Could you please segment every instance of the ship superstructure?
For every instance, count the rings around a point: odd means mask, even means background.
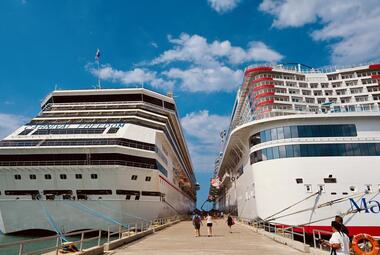
[[[352,234],[362,232],[380,236],[380,228],[377,223],[380,210],[380,173],[378,169],[380,162],[380,63],[346,68],[325,70],[308,68],[301,65],[275,65],[251,66],[246,69],[243,83],[237,94],[229,129],[226,133],[224,149],[218,158],[213,183],[210,190],[210,197],[214,202],[217,209],[234,213],[243,218],[254,220],[263,220],[282,225],[304,225],[310,231],[314,228],[330,230],[330,223],[335,215],[342,215]]]
[[[44,229],[63,232],[68,232],[81,229],[105,229],[113,224],[127,224],[139,221],[147,221],[160,217],[188,213],[194,209],[196,198],[195,178],[189,154],[177,113],[175,103],[172,97],[162,95],[146,89],[96,89],[92,90],[68,90],[54,91],[43,100],[40,113],[28,123],[19,128],[0,142],[0,231],[6,233],[30,229]]]

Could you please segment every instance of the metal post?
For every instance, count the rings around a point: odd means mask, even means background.
[[[20,243],[19,250],[19,255],[22,255],[23,253],[23,243]]]
[[[316,239],[315,234],[315,230],[313,230],[313,238],[314,248],[318,248],[316,246]]]
[[[292,236],[292,240],[294,240],[294,229],[295,228],[291,227],[292,233],[291,231]]]
[[[98,241],[98,246],[100,246],[101,240],[101,236],[102,232],[103,231],[99,230]]]
[[[119,225],[119,240],[121,237],[122,227],[123,226]]]
[[[82,251],[83,247],[83,246],[84,232],[81,233],[80,247],[80,251]]]
[[[137,223],[135,223],[135,232],[137,235]]]
[[[108,227],[107,239],[107,243],[110,243],[110,227]]]
[[[319,236],[319,240],[321,240],[321,234],[322,233],[318,232]],[[322,246],[320,244],[320,248],[322,251]]]
[[[61,240],[59,236],[57,236],[56,247],[56,255],[60,254],[59,253],[59,249]]]
[[[302,230],[303,228],[303,241],[305,245],[306,243],[306,238],[305,233],[305,229],[303,226]]]

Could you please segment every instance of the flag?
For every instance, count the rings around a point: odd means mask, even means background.
[[[98,61],[100,58],[100,51],[98,48],[96,52],[95,59]]]

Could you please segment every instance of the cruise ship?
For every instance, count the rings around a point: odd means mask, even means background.
[[[284,65],[251,66],[245,69],[244,80],[237,94],[228,131],[224,132],[224,146],[215,163],[214,177],[211,182],[209,199],[214,202],[215,209],[232,213],[249,220],[260,220],[283,226],[304,226],[308,233],[316,229],[331,231],[330,224],[336,214],[343,216],[345,225],[349,228],[350,234],[363,233],[380,236],[379,218],[380,214],[380,74],[380,64],[361,65],[344,68],[314,69],[300,64]]]
[[[28,123],[19,128],[0,142],[0,232],[9,233],[26,230],[51,230],[60,234],[83,229],[100,229],[105,230],[116,225],[128,226],[130,224],[168,216],[186,214],[195,209],[196,195],[196,182],[188,150],[177,112],[177,107],[171,95],[165,96],[143,88],[126,89],[55,90],[42,101],[40,113]]]

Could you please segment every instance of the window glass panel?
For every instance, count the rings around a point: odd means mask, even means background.
[[[280,158],[285,158],[286,157],[286,153],[285,146],[279,146]]]
[[[298,137],[305,137],[305,132],[306,134],[305,130],[305,127],[303,126],[298,126]]]
[[[261,150],[262,152],[262,160],[265,161],[267,160],[267,149],[263,149]]]
[[[311,126],[310,125],[311,133],[311,137],[319,137],[320,135],[320,133],[319,126],[315,125]]]
[[[346,145],[345,143],[345,156],[354,156],[354,151],[351,143],[347,143]]]
[[[277,130],[278,129],[275,128],[271,129],[271,140],[277,140],[278,139],[277,136]]]
[[[308,155],[308,146],[305,144],[301,144],[300,147],[300,152],[302,157],[307,157]]]
[[[361,156],[360,149],[360,148],[359,144],[352,144],[353,152],[353,156]]]
[[[375,144],[371,143],[369,145],[368,143],[369,156],[376,156],[376,148]]]
[[[280,158],[279,153],[279,147],[277,146],[275,147],[273,147],[273,158],[276,159]]]
[[[376,155],[380,156],[380,143],[377,143],[376,146]]]
[[[291,130],[289,126],[285,126],[287,127],[284,127],[284,138],[286,139],[291,138]]]
[[[304,131],[303,129],[304,135],[304,137],[313,137],[312,129],[311,127],[313,126],[309,125],[305,125],[307,126],[304,126]]]
[[[361,154],[363,156],[367,156],[369,155],[368,144],[364,143],[362,143],[358,146],[360,146]]]
[[[297,126],[292,126],[290,127],[291,133],[291,137],[293,138],[297,138],[298,136],[298,130]]]
[[[266,142],[267,140],[266,139],[266,135],[265,131],[261,131],[263,132],[260,132],[260,136],[261,142]]]
[[[267,154],[268,160],[274,159],[273,158],[273,148],[267,148]]]
[[[293,146],[291,145],[287,145],[285,146],[286,150],[286,157],[292,157],[294,156],[293,151]]]
[[[278,127],[280,128],[277,128],[277,138],[280,139],[284,139],[284,132],[282,127]]]
[[[336,156],[345,156],[345,144],[337,144],[337,149],[338,155]]]
[[[294,157],[300,157],[301,155],[300,149],[300,145],[296,144],[298,145],[293,145],[293,149]]]

